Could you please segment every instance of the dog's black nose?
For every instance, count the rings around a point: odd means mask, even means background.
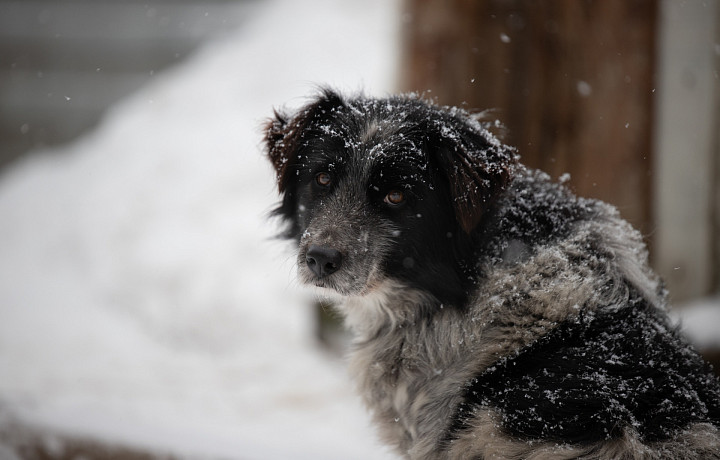
[[[340,252],[332,248],[312,245],[309,248],[306,254],[306,262],[309,268],[320,278],[327,276],[335,272],[340,268],[342,261],[342,256]]]

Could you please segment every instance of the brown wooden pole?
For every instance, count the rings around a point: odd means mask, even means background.
[[[655,37],[658,6],[656,0],[545,0],[531,1],[509,0],[406,0],[401,85],[404,90],[424,92],[442,104],[462,105],[471,110],[498,109],[497,116],[509,129],[509,142],[518,147],[524,163],[544,170],[555,177],[565,173],[571,173],[570,185],[580,195],[600,198],[616,205],[623,215],[647,235],[652,231],[650,205],[652,161],[651,143],[654,78]]]

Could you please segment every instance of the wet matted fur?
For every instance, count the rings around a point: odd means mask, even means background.
[[[441,107],[410,94],[387,98],[345,97],[328,89],[291,115],[277,112],[266,128],[267,153],[275,168],[282,201],[276,212],[288,223],[286,236],[298,242],[298,275],[302,282],[342,296],[341,311],[354,334],[350,368],[384,440],[408,459],[696,458],[720,458],[720,383],[705,363],[669,323],[665,312],[666,296],[658,277],[648,268],[646,249],[638,232],[621,219],[614,208],[602,202],[579,198],[544,174],[521,166],[514,150],[500,142],[469,114],[457,108]]]

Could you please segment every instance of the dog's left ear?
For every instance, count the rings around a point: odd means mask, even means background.
[[[469,234],[476,228],[488,208],[510,182],[513,166],[516,162],[515,151],[512,147],[505,145],[482,128],[456,118],[450,126],[443,126],[440,132],[441,141],[440,156],[440,163],[449,181],[456,217],[463,230]]]

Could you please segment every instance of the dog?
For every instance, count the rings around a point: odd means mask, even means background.
[[[608,203],[579,197],[544,173],[522,166],[515,149],[504,144],[480,121],[463,109],[440,106],[417,95],[401,95],[378,99],[323,89],[305,107],[290,113],[276,110],[265,127],[266,153],[275,170],[281,201],[275,212],[287,224],[282,235],[297,242],[298,277],[303,283],[343,298],[338,308],[354,337],[350,357],[350,371],[384,441],[406,459],[556,459],[585,458],[720,459],[720,381],[666,317],[667,294],[659,277],[651,271],[642,237]]]

